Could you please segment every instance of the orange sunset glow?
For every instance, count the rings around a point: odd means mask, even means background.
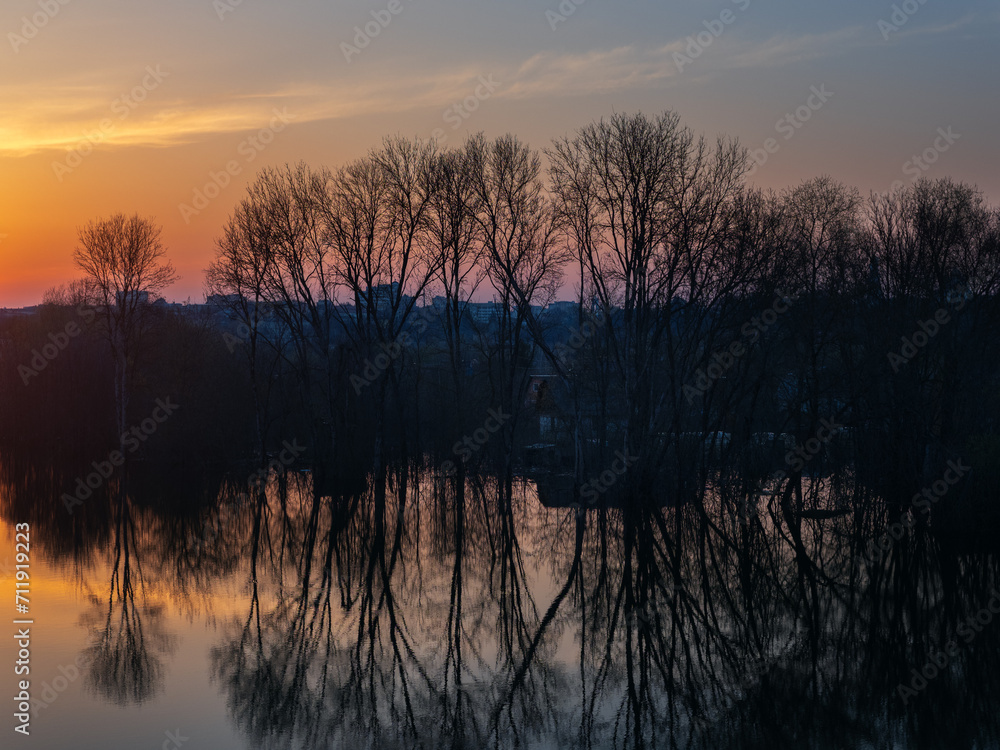
[[[1000,97],[1000,6],[991,0],[4,0],[0,5],[0,660],[0,748],[40,750],[618,749],[623,750],[1000,750]]]
[[[70,259],[80,225],[118,210],[149,215],[162,224],[168,253],[180,275],[168,298],[203,300],[203,275],[224,220],[260,166],[298,162],[336,167],[396,133],[456,145],[472,132],[515,133],[536,148],[612,111],[674,109],[698,132],[731,134],[752,150],[774,137],[777,122],[807,99],[811,86],[827,85],[832,100],[751,178],[760,185],[778,189],[824,173],[868,191],[911,179],[904,165],[933,143],[938,128],[952,127],[962,138],[926,175],[954,175],[997,195],[997,143],[989,126],[998,116],[996,98],[992,96],[997,12],[989,3],[928,4],[903,25],[891,24],[891,9],[832,5],[813,15],[733,0],[708,13],[701,4],[611,3],[513,4],[422,2],[322,4],[193,0],[177,3],[53,0],[50,6],[28,0],[15,0],[1,10],[4,115],[0,133],[0,307],[36,304],[46,289],[77,276]],[[196,215],[182,210],[233,160],[239,172]],[[289,124],[259,150],[247,141],[268,128],[275,111],[288,112]],[[471,112],[462,108],[483,78],[496,82]]]

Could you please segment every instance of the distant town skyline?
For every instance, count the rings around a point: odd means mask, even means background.
[[[167,300],[204,300],[204,275],[226,218],[260,167],[301,161],[334,168],[367,152],[389,134],[435,139],[444,147],[460,145],[471,132],[513,133],[537,149],[613,112],[675,110],[696,133],[733,135],[751,150],[757,165],[749,179],[762,187],[781,189],[825,173],[868,194],[923,176],[952,178],[976,184],[995,202],[1000,195],[999,150],[993,129],[1000,116],[995,80],[1000,11],[986,0],[764,5],[760,0],[721,0],[717,3],[579,0],[504,3],[391,0],[323,4],[310,1],[194,0],[181,4],[103,0],[9,0],[0,11],[5,115],[0,130],[0,308],[36,304],[46,289],[79,276],[71,260],[80,225],[115,212],[140,213],[163,225],[163,241],[181,279],[166,291]]]

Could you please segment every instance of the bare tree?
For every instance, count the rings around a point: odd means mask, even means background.
[[[497,326],[494,339],[488,343],[498,379],[494,394],[501,408],[513,415],[501,431],[506,464],[505,485],[509,496],[513,454],[513,437],[518,423],[517,414],[528,388],[528,369],[534,357],[536,336],[534,340],[527,334],[538,327],[533,324],[532,305],[546,305],[555,298],[566,256],[556,241],[554,215],[540,178],[541,164],[539,154],[510,134],[489,142],[480,134],[471,138],[467,146],[476,191],[476,217],[483,246],[483,260],[488,278],[496,293]]]
[[[842,375],[838,370],[839,355],[850,321],[844,314],[846,302],[854,298],[858,287],[867,273],[859,251],[861,199],[857,191],[840,184],[827,177],[821,177],[807,182],[785,193],[784,215],[788,234],[786,276],[786,291],[801,297],[789,346],[795,357],[796,392],[794,409],[799,428],[806,435],[815,431],[821,418],[833,416],[836,389]]]
[[[335,337],[339,315],[335,304],[339,281],[338,258],[329,241],[326,218],[329,211],[331,174],[326,169],[312,169],[302,162],[290,167],[263,169],[247,190],[247,195],[233,215],[218,246],[218,257],[210,272],[209,283],[232,298],[227,307],[247,326],[252,369],[264,364],[268,372],[261,378],[257,393],[259,418],[268,395],[260,388],[269,388],[274,369],[284,362],[292,368],[298,381],[295,391],[308,418],[313,445],[335,447],[334,416],[338,392]],[[259,361],[260,343],[271,348],[273,356],[265,362]],[[266,424],[260,427],[262,440],[266,438]]]
[[[274,274],[276,261],[270,221],[265,202],[254,200],[255,190],[251,187],[249,195],[241,201],[225,225],[222,237],[216,241],[216,257],[206,272],[206,283],[209,293],[220,296],[220,305],[242,327],[241,336],[225,339],[231,348],[233,338],[245,348],[254,403],[256,440],[260,460],[264,462],[266,447],[266,411],[273,371],[282,349],[282,328],[266,332],[266,319],[272,317],[268,283]],[[268,344],[273,350],[274,354],[260,379],[259,367],[264,349]]]
[[[882,464],[893,468],[875,474],[893,478],[887,482],[886,495],[896,494],[901,503],[938,469],[937,465],[956,452],[959,410],[965,411],[967,423],[978,421],[980,387],[994,376],[992,353],[995,349],[996,292],[1000,284],[998,269],[997,216],[976,187],[946,179],[924,179],[885,195],[872,195],[868,208],[867,250],[879,324],[873,344],[869,412],[887,426],[882,437]],[[937,325],[935,315],[942,323],[914,357],[899,356],[919,326]]]
[[[691,359],[700,353],[705,332],[690,317],[723,300],[740,286],[737,273],[746,271],[747,266],[730,264],[725,240],[733,222],[729,208],[740,194],[747,165],[745,151],[737,143],[720,139],[713,148],[681,124],[677,114],[668,112],[650,118],[644,115],[617,115],[582,128],[574,137],[557,140],[548,152],[553,193],[560,221],[568,242],[576,248],[584,296],[592,298],[606,320],[614,322],[602,328],[609,367],[613,367],[617,387],[606,396],[622,448],[632,455],[647,456],[661,443],[650,438],[672,424],[675,431],[681,420],[679,396],[686,378],[692,373]],[[686,313],[684,333],[677,331],[677,317]]]
[[[94,220],[80,230],[79,245],[74,253],[74,261],[92,283],[102,310],[106,334],[111,346],[114,368],[116,416],[119,435],[125,435],[127,412],[142,337],[148,323],[147,306],[149,297],[161,291],[175,281],[177,277],[169,261],[164,261],[165,249],[161,241],[161,229],[153,220],[136,215],[116,214],[106,219]]]
[[[456,403],[462,404],[462,328],[469,302],[485,275],[481,267],[484,252],[479,224],[476,220],[477,193],[471,152],[467,149],[446,151],[435,158],[433,175],[434,187],[430,215],[430,234],[433,250],[440,255],[437,262],[437,279],[443,288],[444,304],[443,315],[445,338],[448,344]]]
[[[441,257],[432,250],[431,221],[434,147],[399,138],[387,138],[381,147],[341,169],[333,180],[325,230],[336,259],[337,280],[353,300],[353,316],[340,318],[354,344],[357,361],[376,356],[379,347],[400,347],[401,334],[408,325],[416,305],[436,274]],[[375,387],[375,463],[381,466],[387,387],[392,386],[399,412],[399,431],[404,444],[407,426],[402,414],[403,403],[399,396],[399,373],[407,358],[395,356]]]
[[[65,306],[91,306],[95,304],[98,298],[93,281],[89,278],[81,278],[47,289],[42,296],[42,304]]]

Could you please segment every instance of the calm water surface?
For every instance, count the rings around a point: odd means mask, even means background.
[[[60,506],[41,511],[21,482],[1,487],[0,561],[13,562],[15,521],[32,524],[31,679],[34,707],[30,739],[14,734],[9,711],[2,747],[75,748],[393,748],[397,747],[1000,748],[1000,628],[997,555],[970,535],[914,528],[896,539],[883,534],[900,513],[886,509],[816,518],[794,516],[766,494],[731,513],[724,485],[708,491],[708,508],[586,509],[565,507],[546,481],[516,480],[508,492],[490,477],[468,480],[463,493],[423,471],[391,474],[384,493],[363,486],[345,495],[322,495],[305,472],[272,479],[262,493],[224,482],[169,502],[111,489],[71,515]],[[836,482],[806,479],[803,504],[812,510],[837,508]],[[11,666],[17,655],[8,636],[0,649],[3,663]],[[871,540],[882,540],[882,556],[860,560]],[[2,589],[12,596],[13,574],[4,568]]]

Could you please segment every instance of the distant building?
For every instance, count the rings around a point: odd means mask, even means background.
[[[39,306],[26,306],[28,307],[16,308],[0,308],[0,318],[9,317],[23,317],[33,315],[37,312]]]
[[[241,300],[241,295],[237,294],[212,294],[207,297],[206,303],[210,306],[216,306],[220,307],[233,305]]]
[[[486,302],[484,303],[469,303],[466,309],[471,320],[480,324],[487,324],[500,318],[501,306],[495,302]]]
[[[375,285],[360,295],[362,307],[367,307],[370,299],[374,313],[380,318],[387,319],[392,315],[393,306],[398,301],[400,311],[404,309],[411,299],[406,294],[401,295],[398,281],[390,284]]]
[[[139,305],[145,305],[149,304],[149,291],[133,291],[128,294],[133,302]],[[116,306],[121,307],[128,297],[125,292],[116,292]]]
[[[393,301],[398,296],[399,288],[399,282],[394,282],[390,284],[377,285],[374,287],[369,287],[368,291],[362,294],[362,300],[366,303],[371,299],[376,310],[390,309]]]

